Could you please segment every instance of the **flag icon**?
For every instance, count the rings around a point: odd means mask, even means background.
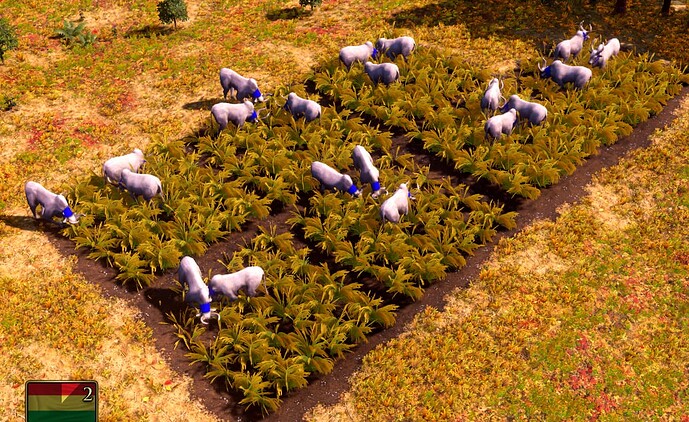
[[[97,422],[98,398],[98,385],[96,381],[27,381],[25,386],[26,408],[26,422],[58,421]]]

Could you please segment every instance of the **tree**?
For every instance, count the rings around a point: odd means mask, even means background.
[[[158,3],[157,8],[160,20],[164,23],[168,24],[173,21],[174,27],[176,29],[177,20],[184,21],[188,21],[187,8],[184,0],[163,0]]]
[[[4,18],[0,18],[0,62],[4,63],[4,53],[7,51],[12,50],[17,48],[18,44],[17,36],[15,31],[10,25],[8,21]]]
[[[299,0],[300,6],[305,7],[309,5],[312,12],[315,6],[320,6],[322,2],[322,0]]]
[[[669,16],[671,7],[671,0],[663,0],[663,4],[661,10],[661,14],[664,16]]]

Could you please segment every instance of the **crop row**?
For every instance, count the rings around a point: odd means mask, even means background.
[[[311,78],[318,91],[332,102],[375,119],[396,132],[406,133],[409,142],[421,142],[426,150],[451,164],[458,172],[477,179],[485,179],[510,194],[531,198],[538,197],[541,188],[558,182],[560,178],[571,173],[586,158],[596,153],[600,145],[609,145],[631,132],[632,126],[644,121],[660,110],[667,100],[679,92],[682,82],[689,83],[689,78],[670,63],[655,61],[648,55],[637,56],[624,52],[609,62],[605,70],[595,70],[593,78],[585,89],[578,91],[570,86],[562,90],[552,80],[539,78],[536,58],[501,76],[504,81],[503,96],[508,97],[513,94],[546,105],[550,116],[544,126],[523,126],[508,137],[493,143],[486,139],[483,127],[487,117],[480,108],[480,100],[489,77],[484,70],[473,68],[457,57],[434,50],[420,48],[406,60],[398,58],[396,62],[400,69],[400,84],[373,86],[360,65],[348,71],[334,61],[327,62]]]

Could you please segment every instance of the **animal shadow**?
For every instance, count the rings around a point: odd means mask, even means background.
[[[187,103],[181,107],[186,110],[210,110],[211,107],[219,102],[217,99],[201,99],[203,100]]]
[[[312,15],[312,11],[306,10],[302,7],[290,7],[286,8],[271,10],[266,13],[266,18],[271,21],[284,20],[294,20],[303,17]]]
[[[126,38],[151,38],[154,36],[162,36],[171,34],[173,32],[173,28],[167,26],[157,25],[147,25],[141,28],[132,29],[126,32],[124,36]]]
[[[183,301],[180,293],[170,288],[164,288],[153,287],[145,289],[144,298],[154,307],[160,310],[164,316],[170,312],[175,315],[178,315],[184,312],[190,305]]]
[[[34,231],[54,231],[56,232],[64,226],[56,222],[52,222],[40,219],[37,219],[31,216],[4,215],[0,215],[0,221],[9,226],[23,230]]]

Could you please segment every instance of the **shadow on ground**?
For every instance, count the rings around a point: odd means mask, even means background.
[[[467,0],[445,0],[440,2],[398,11],[386,21],[390,26],[397,28],[431,27],[457,25],[465,26],[473,38],[488,38],[495,37],[521,40],[534,45],[548,55],[556,43],[574,35],[580,22],[593,25],[592,38],[598,37],[602,40],[617,36],[623,44],[630,44],[640,53],[652,51],[662,58],[675,59],[681,63],[689,63],[689,49],[686,42],[689,19],[689,11],[675,11],[666,17],[660,14],[660,4],[656,2],[641,2],[630,4],[625,15],[612,15],[613,4],[609,2],[586,1],[574,2],[561,0],[543,1],[535,0],[513,3],[502,0],[489,0],[478,2]]]
[[[44,232],[48,231],[56,234],[63,228],[67,226],[56,221],[52,222],[40,219],[37,219],[31,216],[4,215],[0,215],[0,221],[11,227],[27,231]]]
[[[212,106],[218,103],[223,102],[223,100],[215,99],[203,99],[198,101],[187,103],[182,106],[183,109],[188,110],[210,110]]]
[[[171,34],[174,29],[168,26],[156,25],[146,25],[146,26],[139,28],[132,29],[126,32],[124,36],[127,38],[141,37],[142,38],[151,38],[154,36],[163,36]]]
[[[305,9],[301,7],[290,7],[288,8],[276,9],[268,11],[265,18],[271,21],[284,20],[294,20],[310,16],[313,12],[310,10]]]

